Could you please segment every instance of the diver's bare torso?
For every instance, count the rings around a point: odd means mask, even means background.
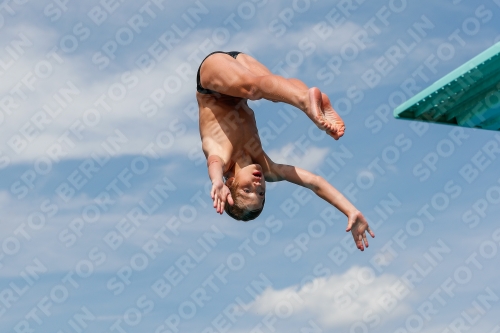
[[[248,107],[246,99],[239,98],[226,95],[216,94],[204,94],[196,93],[199,109],[199,118],[200,134],[202,142],[202,148],[204,153],[207,158],[211,155],[218,155],[223,161],[225,166],[223,171],[225,178],[234,176],[235,168],[245,166],[251,164],[260,164],[263,170],[264,176],[269,173],[269,159],[262,149],[261,141],[260,140],[253,111]]]

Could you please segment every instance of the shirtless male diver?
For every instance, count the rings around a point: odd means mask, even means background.
[[[266,181],[271,182],[285,180],[310,189],[317,195],[334,206],[347,216],[348,220],[346,231],[351,231],[357,247],[362,251],[369,245],[366,234],[374,235],[363,215],[338,191],[323,178],[303,169],[293,166],[274,163],[263,150],[256,125],[254,113],[247,105],[247,100],[266,99],[275,102],[284,102],[300,109],[322,130],[337,140],[344,134],[345,127],[342,120],[333,109],[327,96],[315,87],[309,88],[298,79],[287,79],[273,74],[262,64],[250,56],[239,52],[224,52],[218,51],[208,55],[201,64],[197,76],[197,100],[199,107],[199,125],[203,151],[206,157],[209,176],[212,182],[211,196],[215,210],[221,214],[225,211],[232,217],[238,220],[248,221],[257,217],[262,211],[265,201]]]

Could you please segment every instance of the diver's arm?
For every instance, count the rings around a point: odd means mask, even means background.
[[[273,164],[271,169],[272,173],[269,178],[276,181],[283,180],[311,189],[315,194],[329,203],[334,206],[347,216],[348,220],[346,231],[351,231],[355,242],[357,246],[360,250],[364,250],[364,247],[368,247],[368,243],[365,232],[366,231],[374,238],[374,234],[370,229],[366,220],[360,211],[346,198],[336,189],[323,178],[308,171],[294,166],[278,164]]]
[[[358,210],[336,189],[323,178],[308,171],[294,166],[280,164],[276,164],[272,167],[276,180],[285,180],[290,182],[310,189],[317,195],[334,206],[347,216],[351,215]]]
[[[217,155],[210,155],[207,159],[207,165],[209,176],[213,184],[218,182],[223,183],[223,173],[224,163],[222,159],[222,158]]]

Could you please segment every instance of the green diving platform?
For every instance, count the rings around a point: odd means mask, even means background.
[[[497,43],[466,63],[445,76],[398,107],[394,111],[394,118],[423,121],[492,130],[500,130],[500,43]]]

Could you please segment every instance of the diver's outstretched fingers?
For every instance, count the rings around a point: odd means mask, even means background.
[[[368,248],[369,246],[368,240],[366,236],[366,233],[363,232],[363,235],[362,235],[365,247]]]
[[[374,233],[369,226],[368,226],[367,230],[371,237],[374,238],[375,238],[375,234]]]

